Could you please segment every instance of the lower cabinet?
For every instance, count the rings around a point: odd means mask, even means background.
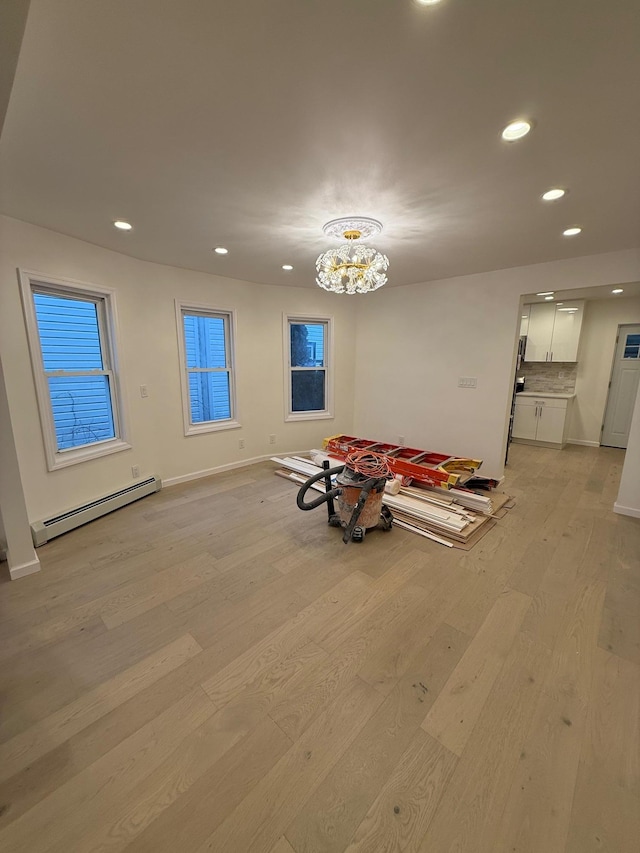
[[[519,394],[516,398],[513,426],[513,438],[529,442],[536,442],[561,446],[565,445],[565,440],[570,400],[542,396],[536,397],[523,397]]]

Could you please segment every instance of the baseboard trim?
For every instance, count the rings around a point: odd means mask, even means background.
[[[270,460],[273,455],[286,456],[299,455],[303,453],[308,453],[308,450],[298,451],[293,451],[276,454],[268,454],[255,457],[226,464],[209,469],[205,469],[176,477],[164,479],[162,481],[163,488],[191,481],[236,469],[250,466],[257,463]]]
[[[14,566],[9,565],[9,572],[11,580],[15,580],[35,573],[40,571],[41,567],[39,559],[36,557],[34,560]]]
[[[592,441],[575,439],[571,438],[567,439],[567,443],[574,445],[586,446],[595,447],[600,447],[600,443],[596,441]]]
[[[615,513],[636,518],[640,518],[640,509],[636,508],[628,507],[620,505],[617,501],[614,505],[613,509]]]

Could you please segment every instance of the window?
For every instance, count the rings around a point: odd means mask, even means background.
[[[287,395],[286,420],[290,421],[332,417],[331,332],[331,319],[307,316],[301,317],[286,316],[284,326],[286,361],[286,379]]]
[[[129,448],[124,438],[115,359],[115,297],[111,290],[62,281],[47,280],[25,273],[21,277],[22,295],[48,468],[52,470]]]
[[[627,334],[625,344],[623,356],[624,359],[636,359],[640,358],[640,334]]]
[[[235,388],[233,366],[233,332],[234,322],[233,313],[229,311],[218,311],[204,307],[176,303],[182,366],[182,385],[185,435],[189,435],[239,426],[235,409]]]

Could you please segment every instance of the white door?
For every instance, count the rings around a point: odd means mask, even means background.
[[[640,378],[640,325],[619,326],[618,339],[615,352],[613,368],[605,414],[601,445],[623,448],[627,447],[632,415]]]

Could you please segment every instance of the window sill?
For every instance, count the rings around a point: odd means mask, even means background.
[[[289,413],[285,418],[285,422],[292,422],[312,420],[318,420],[333,419],[334,415],[331,413],[326,411],[318,412],[311,412]]]
[[[231,429],[239,428],[243,425],[235,420],[224,420],[226,421],[210,422],[206,422],[199,424],[191,424],[186,427],[184,433],[186,437]]]
[[[131,449],[131,445],[127,442],[120,439],[116,439],[111,441],[66,451],[56,451],[52,458],[48,458],[48,470],[52,471],[67,467],[122,451]]]

